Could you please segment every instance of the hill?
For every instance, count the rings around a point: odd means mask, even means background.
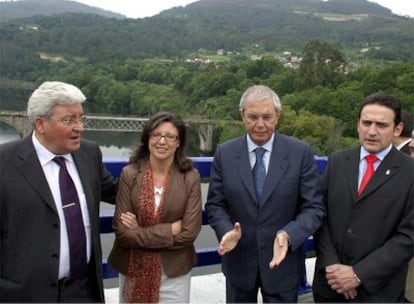
[[[414,19],[394,15],[390,10],[365,0],[332,0],[328,1],[316,0],[202,0],[183,7],[173,8],[153,17],[140,19],[120,19],[108,18],[97,15],[98,10],[72,1],[58,0],[28,0],[24,1],[1,3],[1,13],[6,16],[12,16],[15,11],[28,11],[51,13],[52,6],[46,8],[46,3],[55,3],[61,9],[65,6],[73,6],[69,13],[47,16],[35,16],[28,18],[10,20],[1,27],[1,41],[5,54],[18,52],[45,53],[59,54],[65,57],[80,57],[95,61],[132,58],[162,57],[171,58],[184,57],[201,49],[215,52],[218,49],[235,52],[279,52],[287,50],[299,52],[309,39],[320,39],[336,45],[346,52],[357,52],[363,48],[371,48],[373,57],[383,60],[402,60],[413,59],[414,39],[412,32],[414,25]],[[29,9],[30,4],[38,3],[38,7]],[[74,13],[75,6],[81,13]]]
[[[127,18],[123,15],[83,4],[75,1],[59,0],[26,0],[22,1],[14,1],[0,2],[0,23],[10,22],[12,20],[22,18],[26,18],[38,15],[48,16],[65,13],[79,13],[94,14],[110,18],[124,19]]]
[[[309,39],[320,39],[339,46],[345,50],[356,49],[374,45],[382,48],[388,45],[397,43],[403,50],[406,45],[414,46],[414,38],[412,30],[414,26],[414,19],[394,15],[390,10],[379,5],[365,0],[332,0],[328,1],[314,0],[262,0],[258,1],[234,0],[204,0],[188,5],[184,8],[176,8],[163,12],[160,17],[179,19],[196,34],[192,38],[198,46],[208,49],[212,47],[230,50],[254,46],[267,51],[281,51],[285,49],[296,50],[301,49]]]
[[[33,87],[46,80],[59,80],[75,84],[89,97],[84,109],[88,113],[145,116],[160,110],[172,110],[184,117],[238,121],[237,100],[249,84],[262,83],[274,88],[283,101],[285,109],[280,131],[308,141],[318,155],[327,155],[334,150],[354,143],[356,110],[364,96],[377,91],[389,92],[400,99],[406,109],[413,110],[412,77],[414,73],[414,54],[413,19],[394,15],[387,9],[364,0],[225,0],[201,0],[185,7],[167,10],[154,17],[139,19],[118,19],[83,13],[67,13],[10,20],[0,25],[0,109],[24,110]],[[230,128],[220,122],[218,138],[220,142],[239,135],[242,130],[237,124]]]

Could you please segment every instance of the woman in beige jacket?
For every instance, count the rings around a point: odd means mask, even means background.
[[[143,303],[168,302],[182,303],[189,302],[191,275],[190,271],[196,260],[196,252],[193,244],[201,229],[202,216],[201,190],[199,173],[193,167],[191,160],[184,155],[184,148],[186,140],[186,128],[184,122],[174,114],[167,112],[159,112],[150,118],[143,130],[140,146],[130,159],[130,163],[124,168],[121,174],[113,226],[116,237],[109,259],[109,264],[121,274],[120,294],[125,302]]]

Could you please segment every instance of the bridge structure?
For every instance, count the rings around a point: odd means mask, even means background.
[[[84,128],[87,131],[99,131],[122,132],[134,132],[141,133],[148,118],[108,116],[103,116],[85,115]],[[185,120],[187,127],[198,133],[200,152],[208,153],[213,151],[213,141],[215,132],[218,127],[218,122],[211,120]],[[32,132],[32,127],[30,123],[26,112],[0,111],[0,122],[5,123],[16,130],[23,138]]]

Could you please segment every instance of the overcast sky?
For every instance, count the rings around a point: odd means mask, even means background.
[[[157,14],[161,11],[172,7],[183,6],[196,1],[194,0],[76,0],[79,2],[98,7],[125,15],[131,18],[139,18],[151,16]],[[396,14],[403,15],[407,15],[414,17],[414,0],[372,0],[369,2],[374,2],[390,9]]]
[[[76,0],[76,2],[80,2],[89,5],[101,8],[118,13],[120,13],[130,18],[139,18],[152,16],[157,14],[163,10],[178,6],[184,6],[197,0]],[[369,0],[370,2],[374,2],[390,9],[396,14],[403,15],[408,15],[414,18],[414,0]],[[6,0],[0,0],[1,1],[8,1]]]

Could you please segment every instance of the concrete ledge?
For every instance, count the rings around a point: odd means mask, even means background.
[[[191,281],[191,286],[190,303],[225,303],[225,277],[221,272],[212,274],[197,276],[192,276]],[[119,288],[109,288],[105,290],[105,302],[109,304],[119,303]],[[310,258],[306,260],[307,278],[308,282],[312,282],[315,262],[315,258]],[[312,303],[313,301],[312,293],[307,293],[299,296],[299,303]],[[259,303],[262,303],[260,296],[259,297]]]

